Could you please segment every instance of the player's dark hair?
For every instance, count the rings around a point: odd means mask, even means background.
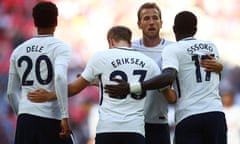
[[[121,40],[127,41],[130,45],[131,43],[132,33],[130,29],[124,26],[116,26],[112,27],[108,32],[107,35],[107,39],[110,39],[111,38],[117,41],[117,42]]]
[[[138,10],[137,14],[138,20],[139,22],[141,19],[141,13],[143,9],[148,9],[152,8],[156,9],[159,13],[159,18],[162,19],[161,12],[161,11],[157,4],[153,2],[147,2],[143,4],[143,6],[142,4]]]
[[[58,10],[57,6],[53,3],[51,2],[44,1],[40,2],[36,5],[33,7],[32,14],[34,21],[35,26],[37,27],[44,28],[48,28],[57,26],[57,22]]]
[[[174,23],[174,30],[175,34],[180,35],[186,35],[191,36],[195,35],[195,34],[197,30],[197,17],[192,12],[188,11],[183,11],[179,13],[175,16]]]

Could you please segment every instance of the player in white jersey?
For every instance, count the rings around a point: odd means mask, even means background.
[[[67,73],[68,66],[71,55],[70,47],[60,40],[54,37],[53,36],[57,23],[58,10],[55,4],[51,2],[40,2],[33,7],[32,15],[34,19],[34,23],[37,29],[38,35],[26,41],[17,47],[13,52],[10,59],[8,87],[7,92],[10,104],[15,113],[18,115],[15,140],[15,144],[41,144],[66,143],[66,138],[69,138],[70,130],[68,120],[69,115],[68,112]],[[49,91],[56,91],[58,100],[42,103],[34,103],[28,100],[27,93],[40,88],[43,88]],[[21,94],[17,93],[21,92]]]
[[[195,15],[188,11],[184,11],[177,14],[174,21],[174,27],[173,27],[177,43],[168,46],[164,48],[162,56],[162,66],[163,70],[162,74],[149,80],[139,83],[129,85],[120,80],[121,90],[119,84],[118,87],[119,91],[124,91],[122,90],[133,92],[140,92],[144,90],[156,89],[164,87],[172,83],[177,77],[180,90],[175,110],[176,117],[175,115],[177,125],[175,131],[175,144],[226,144],[226,123],[225,116],[223,112],[223,108],[219,94],[219,84],[220,78],[219,73],[211,72],[205,69],[200,64],[200,60],[214,57],[217,59],[219,58],[218,51],[215,45],[208,41],[197,40],[193,37],[197,29],[197,19]],[[116,91],[115,87],[108,86],[110,91],[110,95],[113,96],[112,91]],[[132,89],[136,87],[140,89]],[[123,95],[127,93],[119,93]]]
[[[167,124],[168,122],[168,113],[167,115],[168,109],[168,103],[167,101],[162,94],[158,90],[154,90],[150,92],[147,94],[152,95],[146,98],[145,109],[145,122],[149,124],[151,123],[154,124],[163,123]],[[157,46],[149,48],[143,45],[142,40],[143,39],[139,39],[132,42],[132,47],[136,50],[148,56],[154,60],[158,65],[161,69],[162,59],[161,55],[164,47],[172,43],[174,43],[173,42],[166,40],[162,38],[160,43]]]
[[[170,132],[168,122],[168,102],[163,95],[159,90],[153,90],[148,92],[148,96],[146,98],[144,113],[145,117],[145,131],[146,135],[145,139],[147,144],[155,144],[159,143],[160,140],[162,144],[170,144]],[[161,56],[163,48],[169,44],[173,43],[173,42],[166,40],[162,38],[159,44],[153,47],[148,47],[143,44],[142,39],[139,39],[132,42],[132,46],[135,50],[140,52],[150,57],[151,58],[158,64],[159,68],[161,68],[162,60]]]
[[[118,78],[128,81],[142,81],[150,78],[160,73],[160,70],[157,64],[150,58],[141,53],[137,52],[130,48],[131,44],[131,32],[128,28],[121,26],[114,26],[109,31],[107,37],[110,49],[108,50],[97,52],[89,61],[80,77],[74,82],[69,84],[69,95],[74,95],[76,94],[86,87],[98,77],[99,81],[100,94],[99,111],[99,119],[96,131],[96,144],[111,144],[115,143],[122,144],[145,144],[144,134],[145,136],[144,125],[144,105],[147,93],[143,93],[140,95],[132,94],[116,97],[109,97],[109,95],[103,91],[103,85],[108,84],[114,84],[111,79]],[[163,92],[167,92],[169,94],[167,99],[175,102],[176,98],[175,92],[169,89]],[[29,93],[29,99],[33,100],[35,95],[39,95],[36,93]],[[49,97],[55,97],[51,93]]]
[[[240,117],[239,113],[240,111],[240,107],[239,105],[234,103],[235,102],[235,98],[236,96],[232,90],[226,90],[228,91],[223,91],[221,97],[222,95],[222,100],[224,108],[224,113],[225,111],[227,125],[228,129],[227,134],[227,143],[230,144],[239,144],[240,142],[240,125],[239,120],[240,122]]]
[[[161,11],[157,4],[151,2],[147,2],[142,4],[139,9],[137,14],[138,18],[138,22],[137,23],[139,28],[142,32],[142,38],[132,41],[132,47],[138,51],[143,53],[151,58],[161,67],[162,63],[162,51],[164,47],[174,42],[161,38],[159,34],[162,24],[162,20]],[[145,139],[147,144],[170,144],[170,132],[168,122],[168,102],[158,90],[154,90],[149,93],[146,99],[145,108],[144,114],[145,112],[145,129],[146,135]],[[212,70],[215,71],[215,69]]]
[[[162,20],[160,8],[158,7],[156,3],[147,2],[142,4],[139,9],[137,14],[138,18],[138,22],[137,23],[139,28],[142,32],[142,38],[132,41],[132,47],[136,50],[143,53],[151,58],[161,67],[161,56],[163,48],[167,45],[172,43],[174,43],[170,41],[160,37],[159,33],[162,26]],[[149,92],[146,98],[144,113],[145,117],[145,131],[146,135],[145,139],[147,144],[170,144],[170,132],[168,122],[168,102],[164,97],[162,93],[157,90],[153,90]]]

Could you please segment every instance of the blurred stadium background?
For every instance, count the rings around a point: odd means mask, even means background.
[[[133,39],[140,37],[141,33],[137,26],[137,11],[140,5],[148,0],[50,0],[57,4],[60,14],[58,27],[55,36],[65,41],[71,45],[72,49],[72,61],[69,68],[69,82],[76,78],[76,74],[81,72],[90,57],[97,51],[108,48],[106,37],[106,33],[109,28],[114,25],[125,25],[131,28],[133,32]],[[172,31],[172,25],[175,14],[182,10],[191,10],[197,15],[199,20],[197,38],[209,40],[215,43],[219,48],[221,60],[225,65],[221,83],[221,94],[227,91],[234,91],[235,103],[240,106],[240,56],[238,56],[240,52],[240,0],[152,0],[152,2],[157,2],[161,9],[163,20],[163,27],[160,34],[164,37],[175,41]],[[6,97],[6,92],[8,73],[9,57],[13,49],[20,43],[36,34],[31,15],[32,7],[40,0],[0,0],[0,144],[12,144],[14,137],[16,120],[16,116],[12,112]],[[70,114],[72,119],[71,124],[77,139],[77,144],[92,144],[94,135],[94,130],[97,118],[96,114],[98,99],[98,88],[93,86],[87,88],[81,93],[69,100],[70,106]],[[172,107],[170,107],[170,122],[174,128]]]

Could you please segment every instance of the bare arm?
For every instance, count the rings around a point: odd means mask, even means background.
[[[91,83],[86,80],[85,80],[81,75],[78,79],[71,83],[69,83],[68,88],[68,94],[69,96],[73,96],[79,93],[80,92],[90,84]]]
[[[28,95],[28,99],[32,101],[33,102],[43,102],[55,100],[57,99],[56,94],[55,92],[47,92],[47,91],[43,89],[39,89],[33,92],[29,92]],[[68,84],[68,96],[70,97],[75,95],[80,92],[86,87],[90,84],[90,83],[82,77],[80,76],[79,78],[71,83]]]
[[[224,66],[223,65],[222,63],[221,63],[212,56],[210,55],[208,55],[208,59],[201,60],[200,65],[201,63],[201,66],[205,68],[206,71],[216,72],[217,73],[221,73],[221,70],[222,72]]]
[[[172,84],[175,79],[176,79],[177,75],[177,71],[175,69],[171,68],[167,68],[163,70],[162,74],[161,74],[141,83],[142,90],[148,90],[164,88],[165,87]]]
[[[177,100],[177,96],[175,90],[174,90],[170,88],[167,88],[162,91],[162,92],[169,104],[175,104]]]
[[[169,85],[171,85],[176,78],[177,74],[177,72],[176,70],[171,68],[166,68],[168,69],[163,70],[162,74],[159,75],[152,78],[152,79],[145,81],[141,83],[141,90],[147,90],[158,89],[163,88]],[[117,79],[113,79],[119,84],[110,85],[106,85],[104,86],[105,92],[109,94],[109,96],[124,96],[130,93],[131,89],[130,91],[131,86],[128,85],[130,84],[125,81]]]

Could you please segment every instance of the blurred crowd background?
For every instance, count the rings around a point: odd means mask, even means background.
[[[237,139],[240,137],[240,108],[231,110],[231,107],[240,107],[240,55],[240,47],[240,0],[151,0],[157,3],[161,7],[163,22],[163,27],[160,34],[165,38],[175,41],[172,30],[173,21],[175,14],[182,10],[192,10],[199,18],[198,31],[196,37],[214,42],[219,47],[219,51],[224,68],[220,88],[220,94],[224,97],[231,94],[233,101],[225,105],[229,129],[232,139]],[[133,32],[133,39],[140,37],[141,33],[137,26],[137,11],[140,5],[148,0],[50,0],[57,4],[60,13],[59,22],[55,36],[70,44],[72,48],[72,59],[69,69],[69,82],[77,78],[75,76],[83,70],[89,58],[97,51],[108,48],[106,37],[106,33],[109,28],[114,25],[124,25],[130,27]],[[0,144],[13,144],[16,122],[16,117],[9,106],[6,95],[9,61],[10,54],[17,45],[36,34],[36,30],[34,27],[31,14],[32,8],[39,0],[0,0]],[[94,131],[97,119],[98,91],[97,87],[91,86],[76,96],[69,99],[69,105],[71,120],[71,125],[77,140],[77,144],[92,144],[95,133]],[[174,129],[174,111],[172,106],[169,106],[169,119],[172,129]],[[235,140],[231,144],[240,144]]]

